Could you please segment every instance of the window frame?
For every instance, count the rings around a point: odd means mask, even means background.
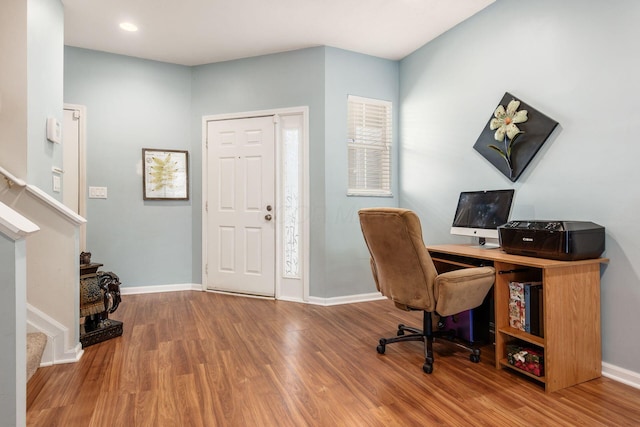
[[[392,190],[393,106],[391,101],[348,95],[347,100],[347,165],[348,171],[347,196],[393,197]],[[373,167],[372,171],[361,171],[362,167]],[[366,114],[368,109],[371,114]],[[380,154],[374,153],[381,150]]]

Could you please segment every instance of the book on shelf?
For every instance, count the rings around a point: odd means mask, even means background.
[[[544,315],[543,292],[543,286],[538,286],[536,289],[538,296],[538,331],[537,335],[544,338]]]
[[[525,331],[534,335],[540,336],[540,321],[541,317],[540,314],[542,300],[541,296],[542,288],[542,282],[529,282],[524,284],[525,317],[524,328]]]
[[[525,317],[524,283],[513,281],[509,283],[509,304],[508,308],[509,316],[509,326],[516,329],[524,331]]]
[[[508,308],[509,318],[509,326],[513,328],[539,336],[543,335],[543,330],[542,323],[543,319],[542,312],[542,282],[519,282],[513,281],[509,283],[509,304]]]

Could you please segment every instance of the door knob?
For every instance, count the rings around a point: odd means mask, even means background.
[[[267,205],[266,208],[266,210],[270,212],[271,210],[272,212],[272,207],[271,205]]]
[[[272,215],[270,214],[268,214],[264,216],[265,220],[270,221],[272,220]]]

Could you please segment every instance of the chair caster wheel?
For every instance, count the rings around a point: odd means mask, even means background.
[[[377,345],[376,349],[379,354],[383,354],[385,353],[386,341],[387,340],[381,339],[378,346]]]
[[[429,363],[425,362],[423,365],[422,370],[423,368],[424,373],[429,374],[431,374],[433,371],[433,365]]]
[[[470,357],[469,356],[471,362],[475,363],[479,363],[480,359],[480,356],[475,354],[471,354]]]
[[[405,335],[405,331],[404,329],[405,325],[401,324],[399,324],[398,327],[397,336],[401,336]]]

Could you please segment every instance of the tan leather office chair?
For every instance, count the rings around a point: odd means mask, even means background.
[[[434,360],[432,345],[434,338],[450,334],[446,331],[434,331],[432,327],[432,314],[443,316],[453,315],[480,306],[493,285],[495,278],[495,270],[491,267],[482,267],[468,268],[438,274],[428,251],[423,242],[420,220],[413,211],[399,208],[369,208],[358,211],[363,234],[371,256],[371,266],[377,289],[385,296],[393,301],[398,308],[405,310],[423,310],[423,330],[399,324],[396,337],[380,339],[377,352],[384,355],[386,345],[394,342],[420,340],[424,342],[425,356],[423,371],[428,374],[432,372]],[[471,351],[470,360],[476,363],[480,361],[480,349],[468,347]]]

